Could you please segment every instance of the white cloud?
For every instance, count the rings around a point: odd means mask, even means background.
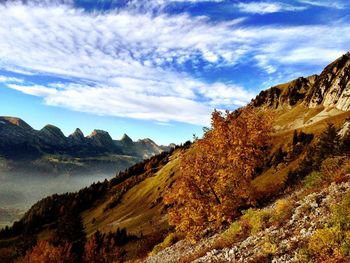
[[[213,67],[231,66],[240,63],[254,64],[271,75],[283,65],[291,66],[300,63],[324,65],[346,51],[350,40],[350,26],[345,24],[305,26],[242,26],[242,19],[214,23],[204,17],[191,17],[187,15],[159,15],[143,14],[127,11],[118,11],[106,13],[87,13],[82,10],[56,5],[47,7],[12,4],[6,6],[0,5],[1,24],[0,29],[0,68],[10,71],[25,72],[32,74],[46,74],[74,79],[78,78],[80,83],[86,83],[90,85],[54,83],[46,86],[9,84],[8,87],[35,96],[41,96],[47,104],[97,114],[152,120],[160,122],[177,121],[203,125],[207,125],[210,111],[214,108],[231,108],[245,104],[255,95],[238,86],[219,82],[212,84],[196,79],[188,74],[174,70],[189,61],[197,68],[200,60]]]
[[[306,4],[314,6],[330,8],[341,9],[342,9],[349,5],[348,4],[347,1],[340,0],[299,0],[297,1],[303,4]]]
[[[283,3],[277,2],[241,2],[237,4],[237,6],[240,11],[241,12],[245,13],[262,14],[266,14],[279,12],[294,11],[301,11],[306,9],[306,7],[302,6],[294,6]]]
[[[194,80],[183,80],[180,82],[171,82],[165,83],[155,82],[153,87],[142,87],[142,82],[138,83],[131,79],[118,79],[119,86],[90,86],[78,84],[65,84],[59,83],[46,86],[35,85],[29,86],[13,84],[7,84],[8,88],[14,89],[30,95],[42,97],[47,105],[64,107],[69,109],[101,115],[106,115],[148,120],[154,120],[158,122],[163,122],[175,121],[200,125],[208,125],[210,122],[210,114],[213,108],[218,105],[225,105],[229,107],[233,105],[241,106],[254,96],[240,87],[221,84],[208,85]],[[205,103],[198,100],[205,98]]]
[[[24,80],[19,78],[11,77],[0,75],[0,83],[23,83],[24,81]]]

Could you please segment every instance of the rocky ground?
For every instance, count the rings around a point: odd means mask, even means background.
[[[181,262],[181,259],[189,258],[193,255],[200,255],[198,251],[209,251],[203,256],[193,261],[198,263],[217,262],[266,262],[262,259],[268,259],[268,262],[303,262],[298,253],[298,249],[302,247],[315,230],[321,228],[330,217],[330,206],[336,204],[347,191],[350,190],[350,181],[339,183],[340,184],[333,183],[325,189],[303,196],[300,191],[293,194],[285,198],[290,200],[294,200],[294,206],[291,217],[279,226],[272,226],[265,229],[228,248],[220,249],[210,249],[219,238],[219,234],[203,240],[196,244],[192,244],[185,240],[183,240],[153,256],[146,259],[145,262]],[[271,207],[276,205],[272,203]]]

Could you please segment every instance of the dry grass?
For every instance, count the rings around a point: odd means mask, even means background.
[[[104,208],[110,199],[107,198],[99,203],[98,205],[82,214],[84,224],[87,234],[91,234],[97,230],[104,232],[113,231],[118,228],[126,228],[128,232],[138,235],[145,235],[168,228],[167,218],[162,212],[163,205],[161,200],[163,193],[167,186],[171,184],[173,180],[177,177],[179,168],[178,161],[178,157],[179,153],[177,153],[172,160],[152,176],[147,178],[126,192],[117,206],[110,210],[103,212]],[[92,223],[95,217],[94,223]]]

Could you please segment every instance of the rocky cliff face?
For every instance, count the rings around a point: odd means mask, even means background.
[[[302,104],[309,108],[315,108],[323,105],[326,108],[335,108],[342,111],[348,111],[350,108],[350,53],[347,53],[326,67],[320,75],[315,75],[305,78],[302,77],[285,84],[282,84],[261,92],[256,98],[252,100],[251,105],[255,107],[267,107],[276,109],[285,107],[290,108],[299,104]]]
[[[312,90],[309,95],[310,99],[308,106],[312,108],[316,107],[321,104],[326,107],[334,107],[340,110],[344,111],[348,111],[350,107],[350,53],[347,53],[325,68],[321,75],[316,78],[315,84]]]

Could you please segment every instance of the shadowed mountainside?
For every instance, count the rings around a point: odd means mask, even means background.
[[[36,130],[19,118],[9,117],[0,117],[0,170],[4,173],[18,173],[25,172],[33,174],[84,174],[114,174],[116,170],[123,170],[131,165],[144,159],[160,153],[164,150],[169,150],[171,147],[159,146],[150,139],[145,139],[134,142],[125,134],[121,140],[113,140],[108,132],[100,130],[94,130],[90,135],[85,137],[80,129],[76,129],[72,134],[66,137],[59,128],[52,125],[47,125],[40,130]]]

